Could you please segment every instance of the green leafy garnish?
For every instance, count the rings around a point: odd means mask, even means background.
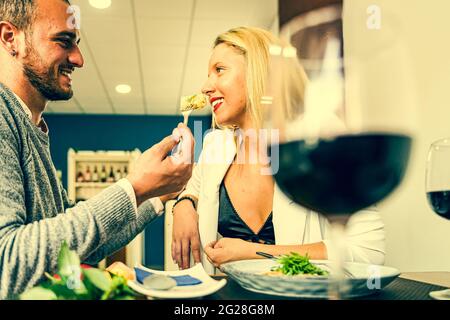
[[[282,255],[276,260],[280,265],[272,267],[271,271],[275,271],[280,272],[285,275],[289,275],[292,276],[302,274],[314,275],[325,276],[329,273],[310,263],[308,255],[302,256],[292,251],[290,255]]]
[[[32,288],[21,294],[19,298],[23,300],[122,300],[134,299],[137,295],[127,286],[127,280],[123,277],[109,272],[84,265],[80,265],[80,260],[75,251],[70,250],[66,242],[63,242],[58,257],[58,270],[56,275],[45,274],[48,279],[40,285]]]

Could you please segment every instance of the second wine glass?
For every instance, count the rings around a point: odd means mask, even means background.
[[[450,220],[450,142],[450,138],[446,138],[435,141],[431,145],[428,154],[426,174],[426,194],[428,202],[432,210],[438,215],[443,218]],[[450,289],[434,291],[430,292],[430,294],[433,298],[440,299],[450,300]]]

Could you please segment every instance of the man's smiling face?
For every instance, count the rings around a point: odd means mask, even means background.
[[[68,100],[73,96],[72,83],[72,72],[77,68],[81,68],[84,63],[83,57],[78,46],[80,39],[79,30],[73,28],[69,22],[71,15],[68,11],[69,4],[62,0],[36,0],[36,7],[35,18],[30,30],[26,30],[26,54],[23,60],[23,70],[25,75],[33,86],[40,92],[43,97],[50,101],[61,100]]]

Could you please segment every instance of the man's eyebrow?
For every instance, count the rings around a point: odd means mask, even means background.
[[[79,44],[81,39],[79,38],[75,32],[65,31],[61,31],[63,32],[59,32],[53,35],[53,37],[67,37],[74,41],[76,40],[77,44]]]

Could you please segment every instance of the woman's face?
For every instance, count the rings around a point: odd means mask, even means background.
[[[247,89],[246,88],[245,59],[236,49],[224,43],[214,47],[209,63],[208,70],[208,78],[201,91],[208,96],[216,119],[217,123],[223,126],[237,126],[243,129],[248,123],[248,118],[246,115]]]

